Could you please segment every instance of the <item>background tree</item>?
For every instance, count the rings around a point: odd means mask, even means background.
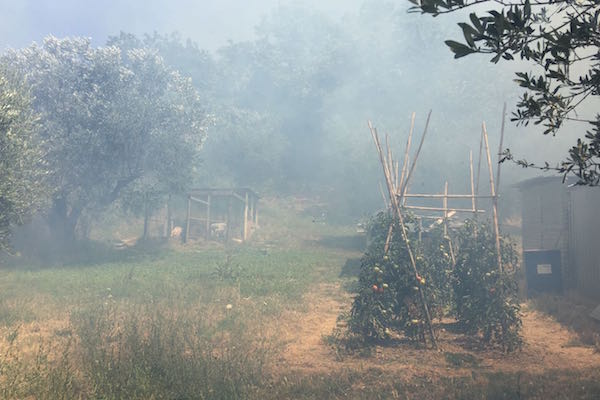
[[[92,210],[104,208],[119,198],[123,191],[137,183],[139,189],[153,192],[182,190],[197,164],[199,151],[205,136],[206,117],[198,95],[189,81],[167,67],[155,52],[144,48],[137,48],[124,51],[114,46],[94,48],[87,39],[69,38],[60,40],[49,36],[41,46],[35,44],[28,48],[7,53],[4,60],[29,83],[34,97],[33,106],[41,116],[41,135],[47,145],[46,158],[55,190],[49,215],[50,224],[67,239],[74,239],[78,222],[83,214]]]
[[[600,14],[600,3],[596,0],[575,1],[519,0],[511,2],[498,1],[430,0],[410,0],[417,5],[412,9],[436,16],[476,6],[479,10],[484,2],[493,7],[484,13],[478,12],[470,13],[468,22],[459,23],[465,42],[445,41],[457,58],[476,53],[493,55],[492,61],[521,59],[531,63],[537,67],[537,73],[517,72],[516,82],[526,90],[518,102],[512,119],[519,124],[543,124],[545,134],[556,134],[567,121],[586,122],[590,128],[583,138],[578,138],[576,144],[569,151],[567,158],[556,169],[566,174],[573,173],[578,177],[580,184],[595,185],[600,184],[600,115],[597,110],[600,93],[600,27],[598,21]],[[535,166],[521,159],[517,162],[524,166]],[[504,157],[513,159],[508,151]],[[548,164],[541,168],[550,169]]]
[[[7,72],[4,65],[0,65],[0,253],[9,251],[10,247],[11,228],[25,223],[30,216],[44,204],[46,197],[46,190],[45,186],[46,168],[43,161],[43,154],[38,135],[38,117],[31,108],[31,100],[25,87],[15,79],[13,75]]]

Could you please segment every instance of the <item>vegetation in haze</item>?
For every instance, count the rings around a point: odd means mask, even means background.
[[[526,0],[514,2],[465,1],[459,0],[410,0],[416,5],[414,9],[436,16],[461,10],[487,2],[492,8],[484,12],[473,12],[469,14],[469,21],[459,23],[464,37],[464,43],[449,40],[445,42],[458,58],[476,53],[493,55],[492,62],[519,58],[536,67],[535,72],[523,71],[517,72],[515,80],[525,91],[520,98],[512,119],[520,124],[543,124],[545,134],[556,134],[568,120],[587,123],[590,130],[582,137],[578,137],[575,145],[569,149],[567,158],[556,169],[562,173],[576,175],[580,184],[595,185],[600,184],[600,115],[596,112],[600,90],[600,29],[598,23],[600,8],[597,1],[548,1]],[[536,166],[523,160],[517,160],[523,167]],[[591,105],[592,112],[584,111],[585,105]],[[513,159],[511,153],[507,152],[505,157]],[[553,168],[546,164],[545,169]]]
[[[44,205],[47,181],[47,167],[44,160],[44,150],[42,141],[39,135],[39,118],[32,109],[30,95],[26,86],[18,80],[5,64],[0,64],[0,253],[10,251],[11,230],[15,226],[24,224],[36,212]]]

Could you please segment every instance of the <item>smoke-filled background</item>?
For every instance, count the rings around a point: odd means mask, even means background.
[[[481,122],[486,120],[494,159],[498,148],[502,103],[507,102],[511,112],[520,92],[513,80],[515,63],[492,64],[484,56],[455,61],[443,41],[461,38],[456,22],[465,15],[455,15],[433,19],[407,13],[409,2],[394,1],[274,1],[128,1],[89,2],[69,1],[0,1],[0,46],[3,50],[24,48],[49,36],[90,38],[93,46],[117,45],[123,49],[142,47],[156,49],[167,65],[191,79],[211,120],[193,186],[250,186],[262,192],[303,194],[324,197],[341,219],[373,212],[382,205],[377,185],[381,172],[366,124],[370,118],[382,133],[389,133],[399,156],[404,147],[413,110],[417,115],[415,141],[421,135],[429,109],[433,110],[430,128],[411,188],[412,192],[440,192],[446,179],[453,193],[469,191],[469,150],[477,163]],[[572,137],[545,137],[535,128],[526,129],[507,122],[505,144],[515,155],[536,162],[560,162]],[[528,171],[505,163],[502,190],[509,195],[508,186],[532,174]],[[502,204],[513,213],[510,197]],[[486,179],[482,178],[482,191],[487,191]]]

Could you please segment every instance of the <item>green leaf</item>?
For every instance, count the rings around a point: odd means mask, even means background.
[[[475,50],[474,50],[470,47],[458,42],[450,40],[446,40],[445,43],[451,50],[455,55],[454,57],[456,58],[460,58],[476,52]]]

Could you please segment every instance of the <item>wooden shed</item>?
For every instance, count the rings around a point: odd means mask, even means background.
[[[519,186],[522,196],[522,235],[523,251],[538,250],[559,250],[561,256],[563,286],[568,289],[573,289],[591,298],[600,299],[600,187],[570,186],[562,181],[562,177],[538,177],[521,182]]]
[[[197,238],[212,239],[245,241],[258,226],[258,206],[259,197],[254,191],[248,188],[198,188],[190,191],[187,195],[187,202],[186,225],[184,237],[185,241]]]

